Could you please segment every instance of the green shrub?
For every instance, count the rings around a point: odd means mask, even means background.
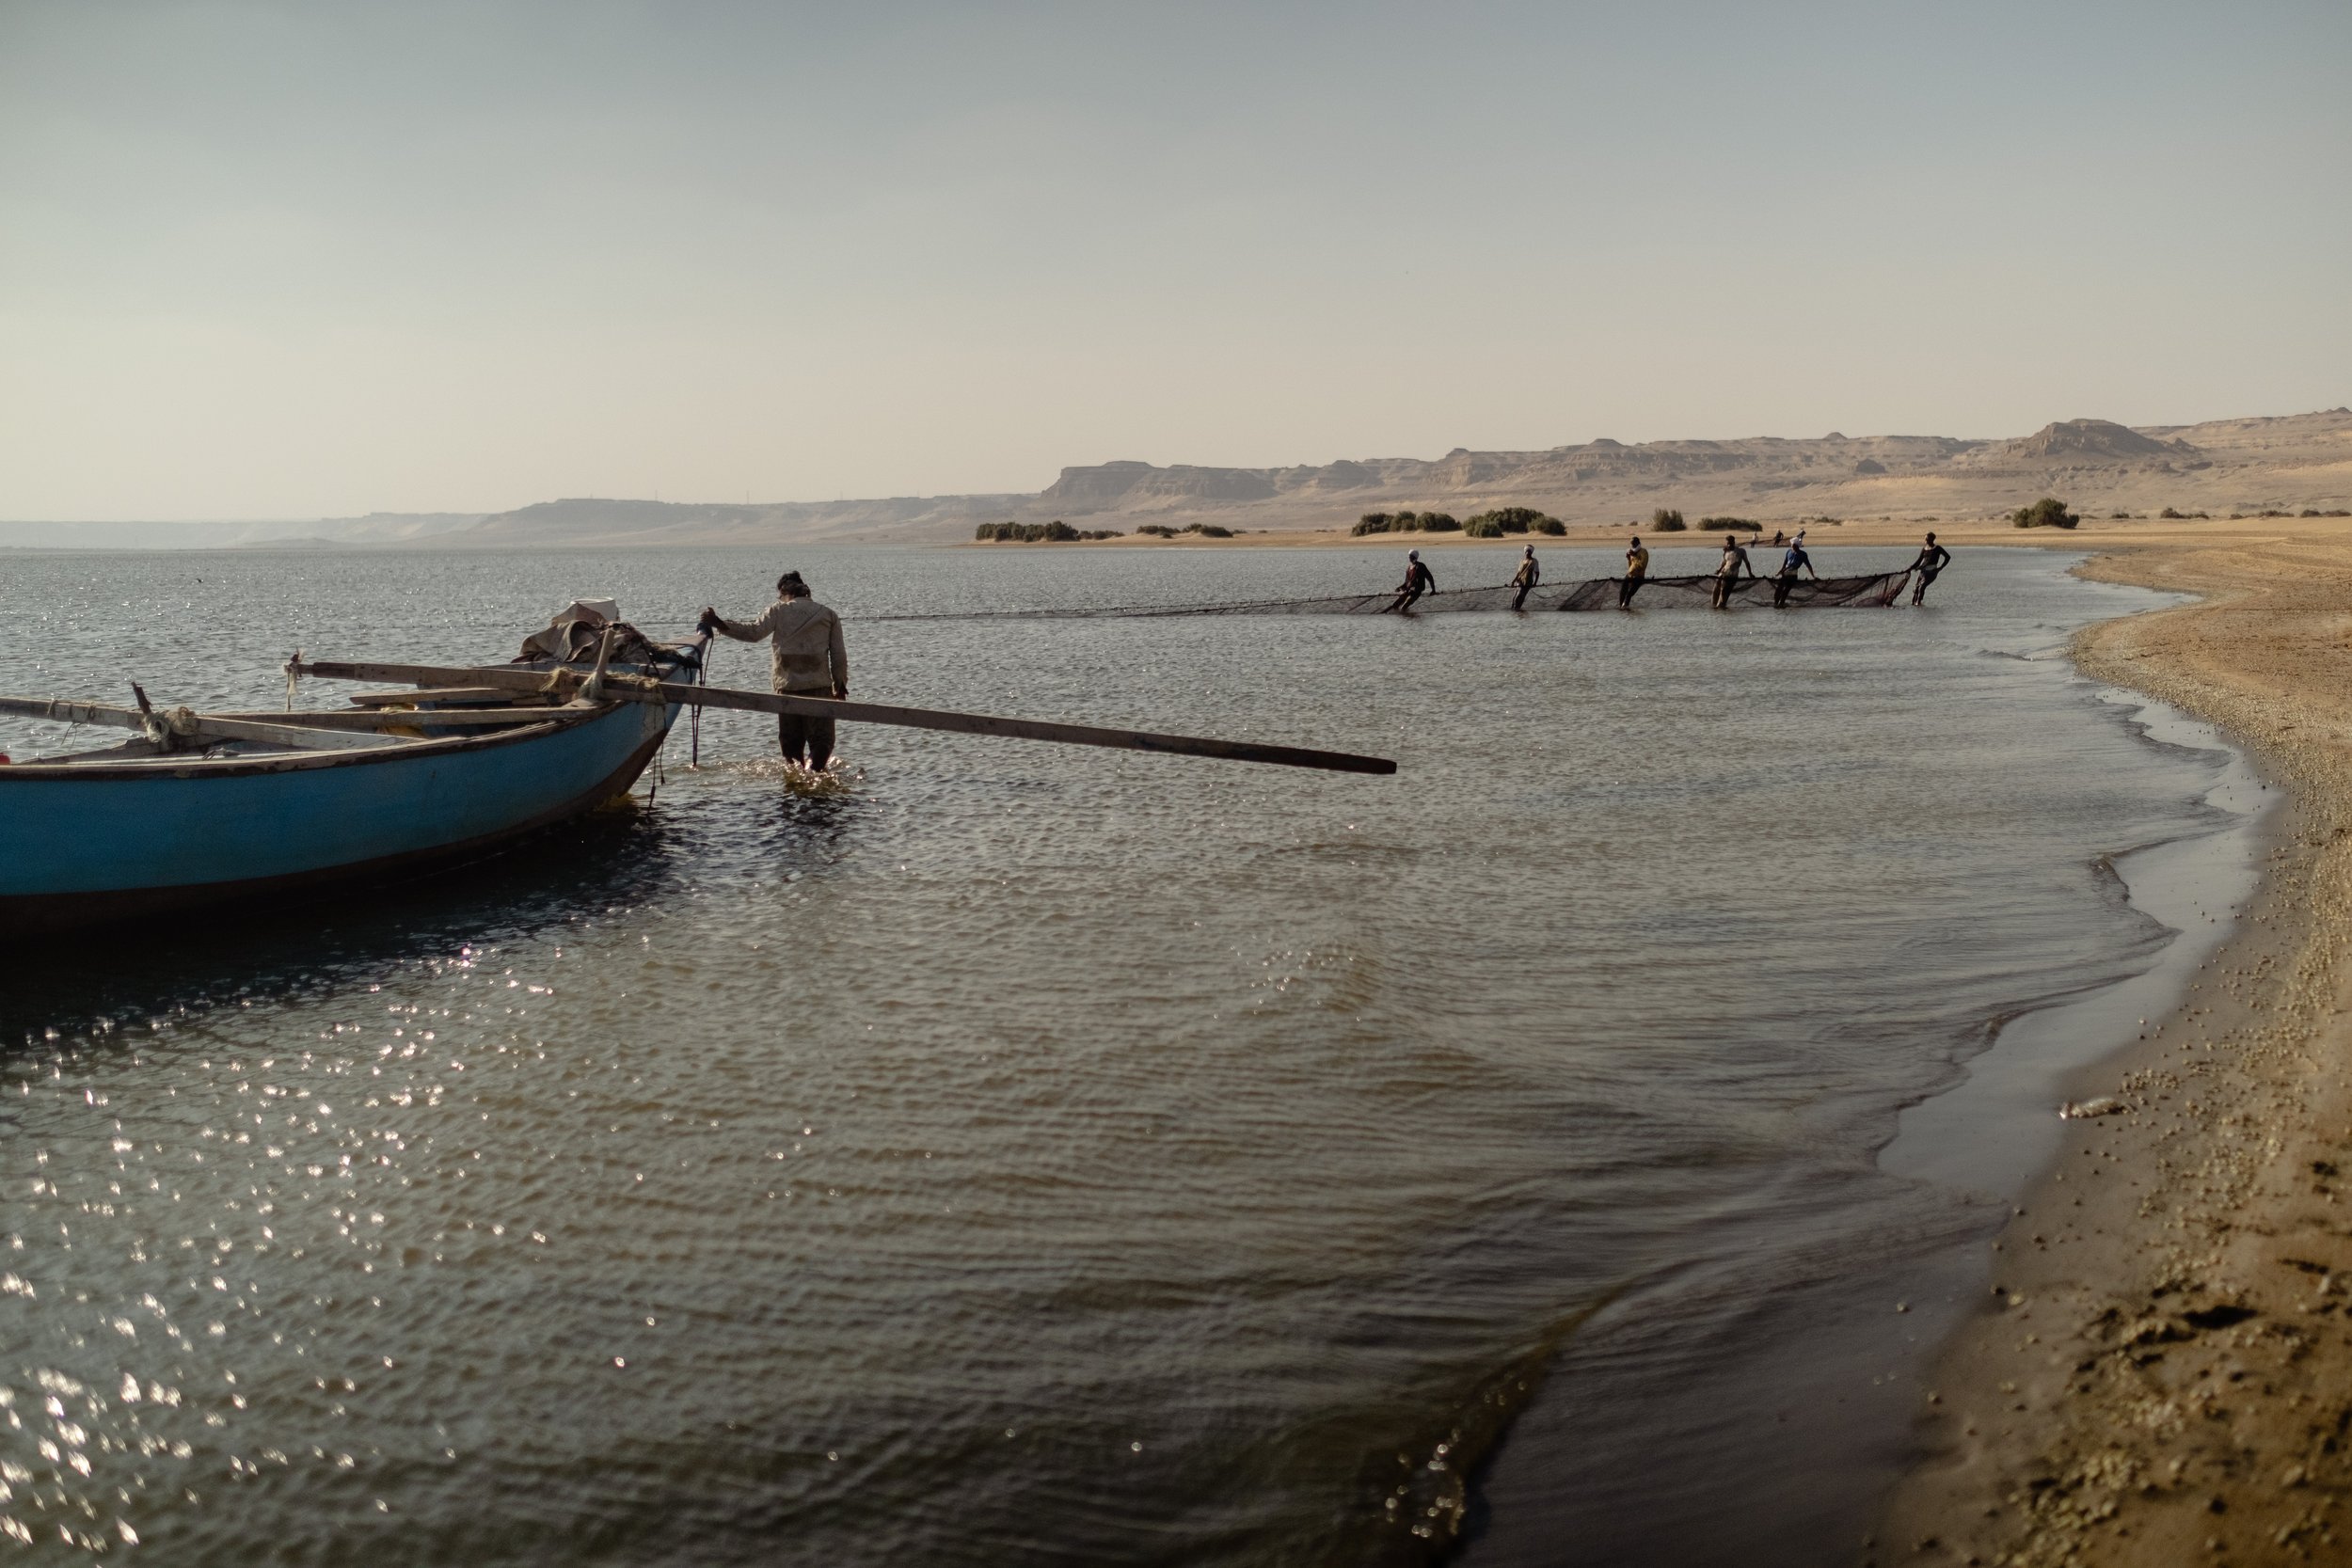
[[[2010,515],[2013,526],[2021,529],[2049,527],[2071,530],[2076,527],[2080,520],[2079,516],[2067,511],[2065,503],[2057,498],[2044,497],[2030,506],[2022,508]]]
[[[1190,526],[1186,531],[1195,532],[1205,538],[1230,538],[1234,536],[1233,530],[1220,526],[1210,524],[1196,524]]]
[[[1462,524],[1450,515],[1443,513],[1424,513],[1420,515],[1417,525],[1421,531],[1434,532],[1460,531]]]
[[[1688,527],[1681,512],[1674,509],[1660,508],[1653,511],[1650,526],[1654,531],[1684,531]]]
[[[1164,538],[1175,538],[1181,531],[1172,526],[1154,524],[1147,524],[1138,526],[1136,532],[1141,535]]]
[[[1760,524],[1751,520],[1729,516],[1703,517],[1697,526],[1703,531],[1760,532]]]
[[[1464,526],[1464,532],[1482,537],[1492,537],[1498,534],[1523,534],[1532,531],[1542,531],[1546,523],[1557,521],[1532,508],[1515,506],[1492,509],[1470,518]],[[1479,532],[1481,524],[1492,524],[1497,533]]]
[[[1391,531],[1394,525],[1393,515],[1384,512],[1372,512],[1363,515],[1350,531],[1353,536],[1362,536]]]
[[[1078,531],[1059,519],[1042,524],[1024,524],[1009,520],[1001,523],[977,525],[975,537],[979,542],[1011,542],[1025,543],[1101,540],[1120,537],[1120,531],[1110,530]]]
[[[1566,531],[1565,523],[1554,517],[1545,516],[1541,521],[1534,525],[1535,531],[1552,537],[1564,536]]]
[[[1506,532],[1500,524],[1486,515],[1480,515],[1470,519],[1463,527],[1463,531],[1467,537],[1479,538],[1502,538]]]
[[[2127,511],[2119,510],[2113,512],[2109,515],[2111,519],[2128,519],[2133,515]]]

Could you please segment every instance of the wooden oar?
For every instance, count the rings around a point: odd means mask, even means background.
[[[311,728],[291,723],[195,715],[195,731],[181,737],[197,740],[247,740],[310,749],[359,749],[403,744],[399,739],[341,729]],[[98,724],[147,733],[152,724],[168,724],[167,716],[144,714],[137,709],[64,700],[0,697],[0,714],[79,724]],[[548,710],[534,710],[536,718],[545,719]]]
[[[445,707],[450,705],[496,705],[510,702],[513,694],[506,689],[475,686],[467,688],[410,689],[357,693],[349,699],[354,705],[364,707],[393,706],[412,707],[421,703],[432,703]]]
[[[601,684],[604,699],[698,705],[878,723],[946,732],[1029,739],[1379,775],[1394,774],[1397,766],[1392,759],[1316,750],[1148,732],[671,683],[606,672]],[[428,667],[370,662],[307,661],[297,665],[300,673],[332,679],[440,687],[471,685],[566,697],[585,681],[581,672],[563,668],[542,672],[504,668]]]

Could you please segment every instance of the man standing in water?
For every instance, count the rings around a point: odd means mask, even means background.
[[[1949,552],[1937,544],[1935,532],[1930,531],[1926,534],[1923,548],[1909,568],[1916,580],[1910,602],[1913,607],[1921,606],[1925,592],[1951,559]]]
[[[1731,596],[1740,585],[1743,574],[1750,578],[1755,575],[1747,553],[1734,535],[1726,533],[1721,557],[1715,574],[1712,607],[1717,610],[1729,609]]]
[[[1632,598],[1645,579],[1649,560],[1649,553],[1637,536],[1633,536],[1626,554],[1627,571],[1620,582],[1619,609],[1629,609]]]
[[[1516,611],[1522,610],[1527,596],[1540,582],[1540,569],[1533,544],[1523,549],[1523,559],[1510,583],[1516,592],[1511,607]]]
[[[1408,566],[1405,578],[1396,592],[1396,596],[1383,612],[1408,610],[1423,594],[1436,592],[1434,577],[1427,566],[1422,562],[1418,549],[1408,550]]]
[[[843,699],[848,695],[848,665],[840,620],[834,610],[816,602],[798,571],[787,571],[777,580],[778,600],[755,621],[735,624],[706,606],[699,626],[745,642],[771,639],[771,687],[779,694]],[[778,715],[779,748],[786,761],[823,772],[830,765],[835,736],[835,721],[831,717],[809,717]]]
[[[1774,582],[1774,608],[1786,608],[1790,592],[1801,569],[1807,577],[1819,580],[1804,546],[1803,531],[1788,544]]]

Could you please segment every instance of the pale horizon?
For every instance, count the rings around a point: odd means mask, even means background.
[[[1925,434],[1995,438],[2085,416],[2146,426],[2329,408],[2351,399],[2352,309],[2341,288],[2352,117],[2331,79],[2352,51],[2352,15],[2324,7],[1976,8],[1957,22],[1838,7],[1610,8],[1191,9],[1177,15],[925,8],[809,19],[759,8],[152,6],[128,11],[14,3],[0,14],[0,517],[40,521],[263,519],[500,511],[562,496],[758,502],[1037,491],[1064,467],[1123,459],[1251,467],[1617,440]]]

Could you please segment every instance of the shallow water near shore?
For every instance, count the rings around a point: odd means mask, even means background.
[[[2003,1020],[2149,970],[2168,942],[2103,858],[2219,830],[2226,752],[2149,733],[2058,657],[2073,627],[2159,599],[2065,577],[2046,554],[1966,551],[1928,609],[1426,619],[867,622],[881,614],[1293,596],[1379,586],[1395,563],[1359,551],[828,549],[609,554],[54,555],[0,565],[0,690],[275,707],[283,656],[498,658],[570,596],[612,594],[647,629],[679,636],[701,603],[746,612],[786,563],[846,614],[859,697],[1380,752],[1402,772],[1371,780],[872,729],[845,730],[843,780],[819,790],[782,775],[761,721],[713,715],[692,772],[682,722],[657,793],[463,874],[301,911],[93,939],[11,971],[0,993],[0,1374],[8,1520],[58,1557],[148,1548],[177,1561],[1405,1563],[1436,1559],[1462,1524],[1472,1562],[1847,1561],[1903,1441],[1913,1363],[1884,1336],[1886,1282],[1931,1291],[2006,1211],[1961,1175],[1881,1164],[1903,1109],[1953,1085]],[[1430,549],[1441,585],[1501,578],[1506,555]],[[1823,549],[1823,572],[1899,567],[1908,552]],[[765,653],[727,644],[714,678],[761,685]],[[1546,550],[1551,578],[1604,575],[1609,556]],[[34,726],[5,724],[0,750],[28,755]]]

